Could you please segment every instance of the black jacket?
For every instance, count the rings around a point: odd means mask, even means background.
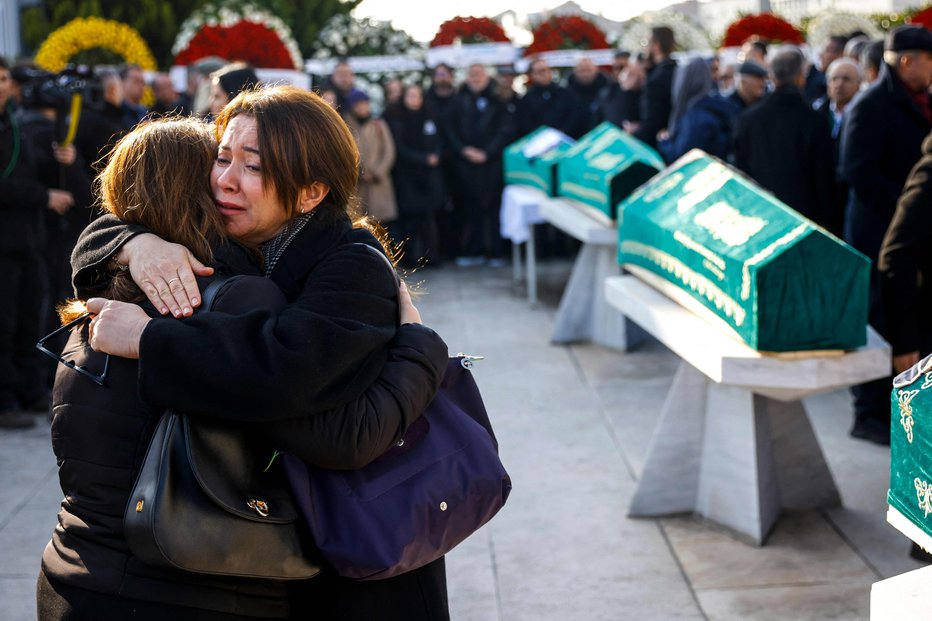
[[[898,198],[912,168],[920,158],[922,142],[930,130],[930,124],[914,102],[907,89],[891,67],[884,63],[879,80],[856,97],[849,105],[843,130],[840,151],[840,174],[850,187],[845,224],[845,239],[854,247],[876,262],[883,238],[894,212]]]
[[[668,125],[672,109],[672,89],[674,74],[676,70],[676,62],[670,58],[657,64],[649,73],[640,99],[640,127],[633,135],[654,148],[657,142],[657,133]]]
[[[932,208],[932,136],[923,142],[923,155],[909,176],[883,241],[878,262],[884,313],[887,320],[886,336],[892,345],[894,356],[919,350],[923,356],[932,351],[932,332],[926,323],[932,306]]]
[[[40,182],[32,142],[21,125],[19,117],[9,108],[0,110],[0,254],[31,255],[43,251],[45,240],[44,220],[48,202],[48,189]]]
[[[794,87],[779,88],[766,98],[740,115],[737,122],[734,147],[735,165],[782,201],[809,219],[830,230],[838,230],[841,215],[831,213],[831,200],[834,181],[834,171],[830,130],[824,118],[813,110],[804,99],[800,90]]]
[[[416,112],[402,108],[395,117],[388,121],[393,135],[397,156],[393,171],[393,181],[398,203],[399,212],[403,215],[421,213],[438,210],[443,206],[444,194],[442,174],[439,166],[429,166],[426,161],[429,155],[440,156],[442,151],[442,141],[439,128],[432,114],[427,109],[423,108]]]
[[[576,135],[577,119],[580,113],[577,99],[568,89],[552,83],[546,86],[531,85],[517,105],[518,134],[523,137],[543,125],[555,128],[571,136]]]
[[[595,127],[600,121],[599,101],[602,94],[609,86],[609,81],[603,73],[599,72],[592,84],[582,85],[577,81],[575,75],[571,74],[567,80],[567,88],[575,96],[576,112],[576,122],[573,131],[570,135],[575,138],[580,137]]]
[[[56,384],[53,440],[61,465],[62,487],[66,495],[58,528],[44,558],[43,568],[52,579],[83,588],[135,598],[258,616],[284,616],[287,612],[285,584],[260,581],[217,580],[145,567],[133,558],[122,539],[122,512],[155,424],[166,406],[194,414],[196,409],[178,405],[186,388],[194,401],[205,401],[204,391],[215,390],[218,401],[228,392],[238,392],[236,385],[250,361],[245,356],[300,356],[302,348],[322,356],[324,348],[307,343],[291,326],[302,317],[320,329],[315,340],[327,342],[330,360],[317,362],[343,368],[341,340],[354,352],[355,342],[340,332],[367,329],[349,317],[330,317],[334,323],[347,322],[343,328],[322,326],[322,318],[309,319],[294,307],[328,300],[333,309],[345,309],[338,298],[354,276],[379,271],[394,288],[386,263],[365,247],[342,248],[339,240],[368,238],[348,231],[343,220],[333,227],[307,225],[285,252],[275,270],[286,295],[269,279],[249,278],[216,298],[215,307],[222,312],[205,313],[180,321],[160,317],[149,325],[162,338],[172,338],[179,326],[185,340],[180,349],[201,350],[200,361],[214,372],[199,371],[203,388],[176,387],[181,373],[191,373],[192,367],[162,376],[162,387],[149,399],[135,389],[146,368],[166,364],[144,349],[141,362],[113,359],[110,389],[102,389],[68,369],[60,367]],[[261,403],[250,414],[237,407],[212,413],[255,428],[273,446],[295,454],[312,463],[331,468],[359,468],[386,451],[424,409],[436,391],[446,365],[446,345],[430,330],[418,325],[405,325],[377,352],[367,357],[378,362],[372,382],[360,371],[349,387],[331,387],[331,392],[347,394],[358,392],[357,380],[366,392],[327,411],[317,411],[311,398],[297,410],[283,411],[274,409],[295,399],[277,393],[305,392],[304,385],[315,385],[313,374],[300,378],[283,373],[250,400]],[[79,280],[137,230],[106,217],[96,222],[75,253],[75,263],[86,266]],[[197,346],[199,333],[213,338],[212,324],[228,326],[256,314],[281,318],[274,327],[257,328],[255,318],[244,321],[258,330],[245,341],[234,336],[225,351]],[[99,369],[103,357],[88,350],[82,334],[76,332],[68,344],[79,362]],[[384,324],[394,326],[397,310],[392,300],[386,300]],[[281,362],[300,364],[298,358],[282,361],[261,358],[261,368],[280,368]],[[99,292],[102,279],[91,279],[91,288],[78,287],[82,293]],[[287,341],[293,351],[283,354],[273,341]],[[360,303],[357,292],[347,291],[347,303]],[[347,254],[358,259],[356,268],[346,264]],[[316,240],[322,245],[316,254],[307,244]],[[319,291],[299,290],[301,285],[316,286]],[[237,271],[244,271],[242,260],[235,263]],[[279,329],[293,333],[275,335]],[[96,248],[88,239],[102,243]]]
[[[640,115],[640,90],[623,90],[618,83],[612,83],[602,92],[599,98],[599,121],[609,121],[622,129],[624,121],[638,122]]]

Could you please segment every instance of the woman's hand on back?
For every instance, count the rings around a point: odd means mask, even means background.
[[[128,265],[133,280],[162,315],[170,313],[176,317],[190,316],[201,301],[198,286],[194,276],[211,276],[214,270],[198,261],[188,249],[181,245],[168,242],[153,234],[142,234],[134,237],[124,244],[116,258],[120,262]]]

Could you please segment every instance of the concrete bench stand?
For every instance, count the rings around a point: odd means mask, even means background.
[[[517,286],[523,279],[520,245],[525,244],[527,271],[526,279],[528,303],[533,307],[538,303],[537,288],[536,257],[534,226],[544,221],[539,214],[540,205],[550,199],[546,193],[534,187],[509,184],[503,190],[500,212],[500,235],[512,242],[513,281]]]
[[[869,328],[867,347],[829,357],[800,353],[784,356],[763,355],[740,342],[721,327],[695,314],[705,310],[711,318],[721,321],[681,290],[650,273],[636,269],[638,276],[609,277],[605,282],[607,301],[682,358],[665,400],[629,510],[629,516],[652,517],[692,512],[729,528],[758,546],[763,544],[783,509],[805,509],[838,505],[841,499],[801,401],[803,397],[887,376],[890,368],[890,347]],[[679,297],[689,309],[667,296]],[[639,278],[651,280],[651,287]]]
[[[627,351],[635,347],[647,337],[638,326],[627,320],[608,304],[605,298],[604,279],[620,274],[617,258],[618,235],[616,227],[607,220],[601,221],[590,215],[584,206],[565,198],[551,198],[539,205],[539,213],[546,221],[583,244],[575,260],[570,278],[561,299],[551,340],[555,344],[589,341],[610,348]]]

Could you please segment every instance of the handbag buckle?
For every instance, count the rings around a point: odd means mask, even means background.
[[[465,369],[470,369],[474,366],[474,362],[484,360],[484,356],[475,356],[467,355],[462,353],[458,353],[455,357],[460,358],[460,362],[461,366]]]
[[[269,517],[269,509],[268,505],[266,501],[260,498],[248,498],[247,501],[247,506],[256,511],[259,516],[264,517]]]

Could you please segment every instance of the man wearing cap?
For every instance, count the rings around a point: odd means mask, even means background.
[[[767,70],[762,66],[752,61],[745,61],[737,66],[735,90],[727,98],[736,108],[740,112],[757,102],[763,97],[766,91]]]
[[[839,169],[842,177],[850,186],[845,225],[845,240],[872,260],[869,317],[870,324],[883,335],[887,333],[876,267],[880,246],[892,218],[899,195],[912,168],[920,158],[922,142],[932,127],[932,117],[928,89],[932,81],[932,32],[920,26],[908,25],[893,30],[887,37],[880,78],[851,102],[842,132]],[[883,444],[889,444],[890,421],[889,394],[891,379],[887,378],[853,387],[855,420],[851,436]]]

